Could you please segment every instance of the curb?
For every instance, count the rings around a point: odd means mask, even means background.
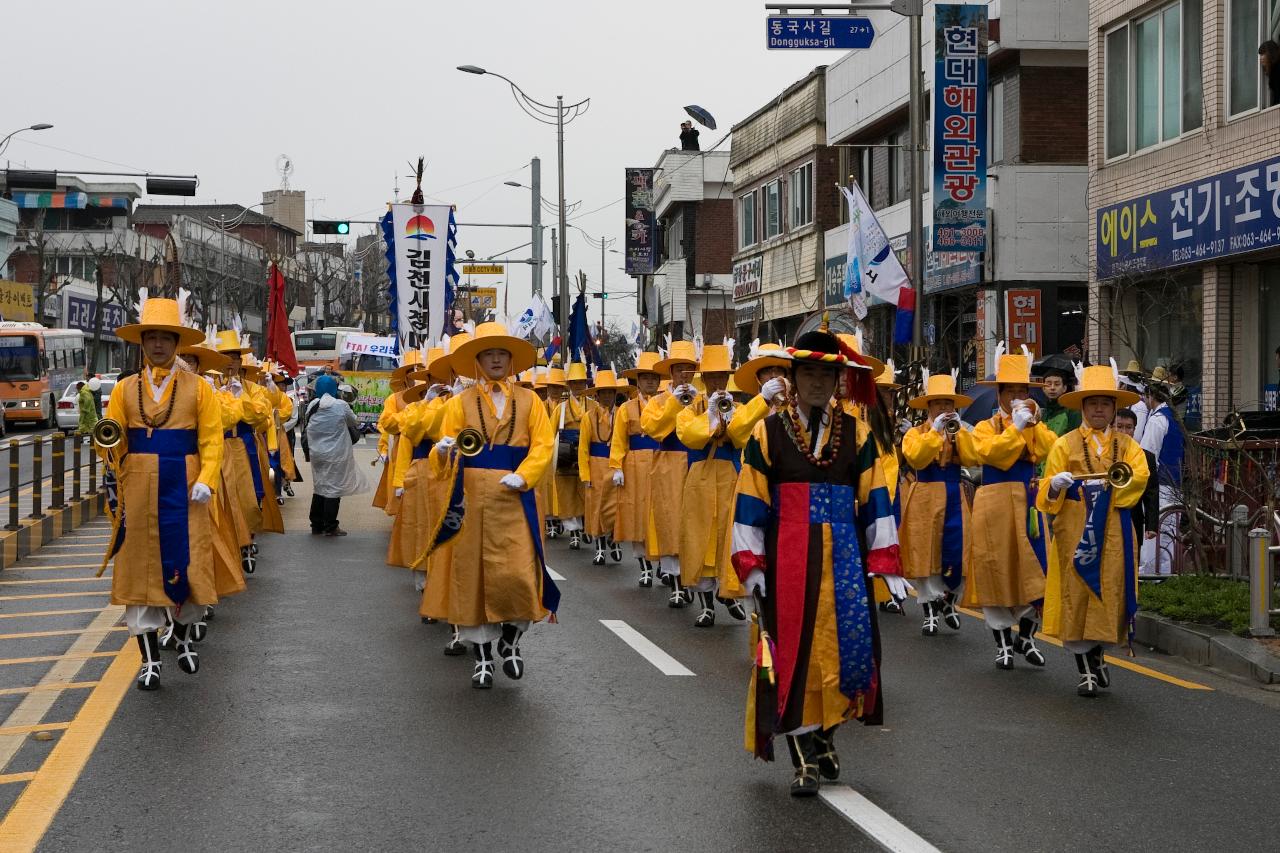
[[[14,531],[0,531],[0,572],[9,567],[22,558],[31,554],[42,546],[74,530],[104,513],[105,493],[99,492],[82,497],[79,501],[68,500],[64,509],[48,510],[42,519],[23,519],[21,529]]]
[[[1227,631],[1206,626],[1178,622],[1153,613],[1142,611],[1136,614],[1135,641],[1164,653],[1180,657],[1192,664],[1209,667],[1263,684],[1280,684],[1280,658],[1273,655],[1250,639],[1238,637]]]

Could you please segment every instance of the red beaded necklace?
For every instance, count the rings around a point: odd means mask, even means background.
[[[798,415],[798,403],[793,390],[789,396],[783,424],[788,435],[798,450],[810,464],[821,469],[829,468],[838,456],[843,432],[837,419],[840,412],[837,403],[823,413],[825,414],[829,411],[831,415],[832,431],[831,439],[827,446],[828,453],[826,458],[818,458],[810,449],[810,437]]]

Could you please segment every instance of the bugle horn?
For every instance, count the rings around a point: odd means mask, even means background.
[[[732,398],[727,396],[717,398],[716,407],[718,413],[722,415],[730,413],[733,409],[735,404]]]
[[[91,437],[94,444],[98,447],[104,449],[111,449],[118,445],[123,439],[124,431],[120,422],[111,418],[102,418],[92,427]]]
[[[684,391],[676,395],[677,400],[684,406],[690,405],[696,397],[696,392],[688,391]]]
[[[949,436],[954,436],[961,431],[961,422],[957,419],[950,419],[944,422],[943,431]]]
[[[1075,478],[1077,482],[1103,481],[1115,488],[1125,488],[1133,479],[1133,469],[1127,462],[1118,461],[1109,466],[1105,473],[1080,476]]]
[[[471,457],[477,455],[481,450],[485,443],[483,436],[478,429],[470,428],[466,428],[459,433],[456,443],[460,453],[464,456]]]

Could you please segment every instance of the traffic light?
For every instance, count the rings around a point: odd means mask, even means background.
[[[312,226],[313,234],[318,235],[348,235],[350,232],[350,222],[343,220],[338,221],[326,220],[312,220]]]

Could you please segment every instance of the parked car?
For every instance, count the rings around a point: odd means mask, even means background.
[[[69,435],[75,432],[79,422],[79,415],[76,382],[71,382],[64,391],[56,406],[56,426]],[[99,377],[101,384],[100,392],[101,396],[101,407],[100,416],[104,416],[111,392],[117,380],[117,375],[104,375]]]

